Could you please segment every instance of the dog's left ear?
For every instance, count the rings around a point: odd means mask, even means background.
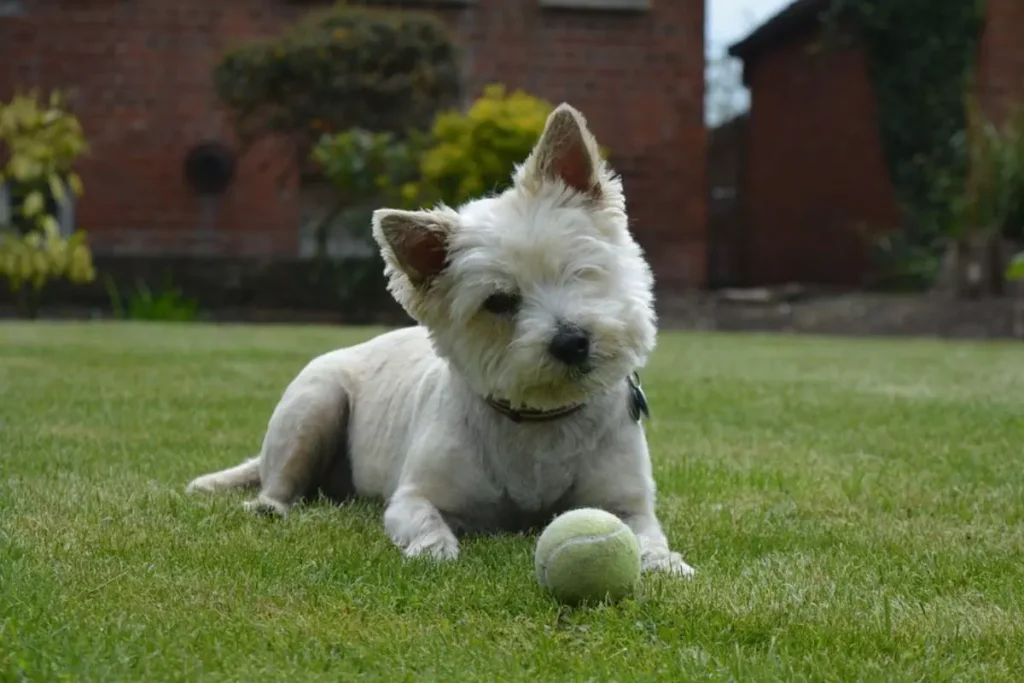
[[[457,219],[453,212],[443,209],[427,211],[409,211],[389,209],[379,209],[374,212],[372,220],[373,235],[379,246],[386,261],[404,273],[412,284],[418,287],[427,284],[443,272],[448,263],[448,244],[455,227]]]
[[[596,195],[601,191],[599,169],[601,161],[596,140],[589,130],[582,114],[570,105],[562,103],[549,115],[540,138],[524,165],[522,177],[528,181],[561,180],[570,188],[580,193]]]

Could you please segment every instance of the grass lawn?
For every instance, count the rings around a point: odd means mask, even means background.
[[[699,572],[692,583],[646,579],[641,596],[616,606],[572,611],[560,608],[536,588],[532,572],[533,537],[469,539],[457,564],[405,563],[383,534],[379,504],[300,506],[284,521],[252,518],[239,507],[244,496],[186,497],[182,490],[192,476],[235,463],[257,450],[267,418],[286,382],[316,353],[370,336],[373,330],[185,325],[37,323],[0,325],[0,680],[160,681],[165,680],[297,681],[323,680],[639,681],[643,680],[848,681],[1021,680],[1024,653],[1024,345],[665,334],[644,380],[654,415],[649,431],[660,490],[659,510],[671,542]]]

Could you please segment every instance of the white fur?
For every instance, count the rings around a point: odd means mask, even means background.
[[[598,507],[619,515],[639,537],[645,567],[689,576],[693,571],[669,546],[654,511],[655,491],[644,428],[630,417],[627,376],[646,362],[656,339],[651,272],[629,230],[621,184],[598,156],[597,146],[580,113],[563,103],[551,116],[534,152],[516,169],[513,186],[502,194],[472,201],[456,210],[443,206],[427,211],[378,210],[374,215],[374,234],[385,258],[391,293],[420,325],[387,333],[361,344],[327,353],[311,361],[288,386],[270,419],[260,455],[232,468],[195,478],[188,491],[207,491],[261,485],[249,509],[284,515],[297,500],[318,490],[334,498],[369,496],[388,501],[383,523],[391,539],[408,555],[452,559],[460,552],[456,532],[490,532],[546,523],[555,513],[571,508]],[[567,325],[589,334],[590,352],[585,368],[567,366],[548,350],[555,334]],[[583,403],[576,413],[547,422],[516,422],[487,403],[486,398],[502,399],[515,408],[552,409]],[[484,302],[498,291],[520,296],[518,310],[500,315],[484,308]]]

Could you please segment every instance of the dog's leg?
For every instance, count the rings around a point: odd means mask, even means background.
[[[690,577],[694,574],[694,569],[684,561],[679,553],[671,550],[654,509],[654,483],[647,484],[638,478],[634,480],[628,476],[618,478],[614,485],[595,490],[591,489],[588,496],[579,500],[579,506],[596,507],[611,512],[619,517],[629,526],[636,536],[640,547],[643,571],[665,571],[675,575]]]
[[[437,560],[449,560],[458,557],[459,545],[454,534],[443,518],[436,506],[420,493],[416,487],[407,485],[399,488],[391,498],[384,515],[385,528],[392,541],[401,549],[406,557],[428,556]]]
[[[638,540],[641,552],[643,571],[666,571],[672,574],[688,577],[694,575],[694,569],[684,561],[679,553],[670,550],[667,539],[653,510],[653,501],[638,506],[641,509],[630,511],[618,511],[624,522],[632,529]]]
[[[260,456],[256,456],[246,460],[240,464],[224,470],[200,476],[191,481],[186,488],[186,493],[213,492],[237,488],[252,487],[260,485]]]
[[[348,393],[336,377],[329,380],[313,379],[289,387],[270,419],[263,445],[260,466],[261,489],[256,499],[246,503],[244,507],[253,512],[285,516],[294,503],[321,484],[339,450],[336,448],[339,439],[345,438],[349,412]]]
[[[684,561],[679,553],[671,550],[655,511],[655,488],[647,446],[642,431],[638,430],[621,434],[621,439],[609,445],[609,452],[603,457],[596,458],[591,467],[585,471],[578,482],[573,502],[574,506],[596,507],[616,514],[630,527],[639,541],[643,571],[665,571],[674,575],[688,577],[694,575],[694,569]]]

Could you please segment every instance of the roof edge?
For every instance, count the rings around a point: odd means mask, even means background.
[[[760,25],[744,38],[730,46],[727,51],[729,55],[745,61],[777,43],[793,33],[818,23],[822,13],[829,8],[831,0],[795,0]]]

